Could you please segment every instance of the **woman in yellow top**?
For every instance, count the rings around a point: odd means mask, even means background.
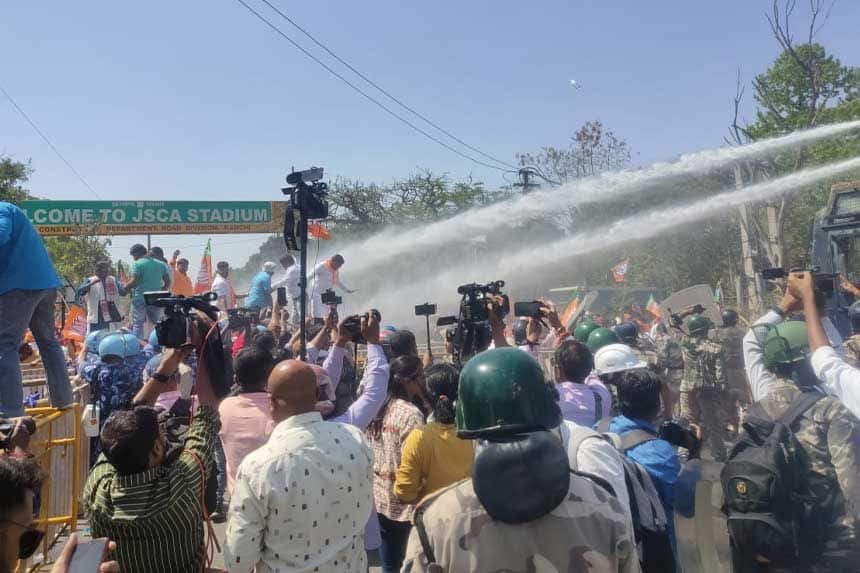
[[[434,364],[424,370],[427,389],[430,395],[433,408],[432,422],[411,431],[404,444],[393,490],[395,496],[405,503],[416,503],[430,493],[471,476],[473,449],[472,441],[458,438],[456,432],[454,402],[457,396],[459,372],[451,364]]]

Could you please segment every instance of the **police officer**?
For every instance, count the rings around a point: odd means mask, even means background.
[[[456,411],[458,437],[476,440],[472,477],[426,497],[415,509],[403,571],[460,573],[509,570],[510,566],[529,571],[574,571],[639,572],[639,563],[625,511],[601,480],[570,470],[566,450],[552,429],[562,421],[551,387],[546,385],[539,364],[526,353],[510,348],[498,348],[477,355],[467,363],[461,375]]]
[[[731,407],[728,413],[730,424],[735,431],[739,431],[740,412],[748,407],[751,402],[751,396],[743,364],[742,341],[746,332],[738,326],[738,313],[732,309],[725,309],[722,313],[722,327],[716,329],[715,338],[721,345],[723,349],[728,391],[731,398]]]
[[[662,388],[663,414],[666,419],[680,415],[680,409],[679,405],[680,393],[684,375],[684,360],[681,345],[674,333],[674,329],[667,329],[665,324],[661,322],[656,326],[656,345],[660,363],[662,367],[662,372],[664,384]]]
[[[860,558],[860,421],[839,399],[824,395],[807,408],[791,428],[801,451],[800,483],[804,485],[801,498],[805,526],[799,543],[812,562],[799,562],[795,569],[762,568],[760,563],[743,563],[744,557],[735,553],[736,571],[846,572],[857,571]],[[819,392],[819,383],[809,365],[809,346],[806,322],[789,320],[781,323],[764,324],[760,320],[746,339],[758,339],[758,343],[745,344],[745,362],[753,384],[767,386],[767,395],[750,407],[749,414],[777,420],[804,394]]]
[[[729,419],[730,398],[727,386],[725,361],[722,345],[708,337],[713,325],[712,321],[701,313],[704,309],[697,307],[687,309],[679,315],[672,315],[672,325],[679,334],[684,362],[684,377],[680,391],[680,415],[702,428],[703,441],[716,461],[721,462],[725,460],[726,453],[725,444],[728,438],[726,429]],[[685,331],[682,327],[684,317],[693,315],[687,322]]]

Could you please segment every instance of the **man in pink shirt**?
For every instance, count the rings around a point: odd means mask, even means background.
[[[592,353],[585,345],[573,339],[567,339],[555,350],[555,360],[557,372],[557,389],[559,393],[559,403],[564,419],[591,428],[601,419],[610,415],[611,395],[607,388],[594,373],[594,361]]]
[[[239,465],[248,454],[265,444],[274,427],[269,408],[269,396],[266,390],[268,376],[275,362],[270,352],[250,344],[239,352],[234,362],[234,369],[236,380],[241,389],[239,395],[224,399],[219,408],[221,423],[220,435],[226,460],[228,491],[232,491],[233,484]]]

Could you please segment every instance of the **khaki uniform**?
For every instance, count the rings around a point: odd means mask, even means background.
[[[679,401],[684,369],[683,352],[679,341],[670,333],[659,336],[656,343],[656,347],[663,373],[664,389],[662,395],[664,403],[664,418],[669,418],[680,415]]]
[[[855,572],[860,570],[860,469],[860,421],[837,398],[826,396],[805,412],[795,426],[795,435],[803,451],[804,469],[805,482],[811,487],[813,507],[824,508],[825,522],[803,533],[807,543],[817,534],[825,546],[819,562],[811,567],[803,568],[802,572]],[[776,418],[787,410],[799,391],[793,382],[779,379],[766,398],[758,402],[771,418]]]
[[[726,454],[725,443],[728,439],[726,427],[732,417],[731,410],[731,397],[728,391],[723,349],[719,343],[705,338],[698,338],[683,334],[681,341],[685,371],[681,386],[680,403],[681,415],[702,428],[703,445],[707,447],[716,461],[724,461]]]
[[[409,573],[437,571],[451,573],[484,573],[508,571],[615,573],[633,573],[641,570],[625,513],[617,499],[587,479],[572,474],[568,498],[550,513],[532,522],[514,525],[493,520],[483,508],[474,492],[471,480],[462,481],[426,498],[416,510],[415,519],[422,522],[439,568],[430,568],[415,525],[410,534],[403,571]]]

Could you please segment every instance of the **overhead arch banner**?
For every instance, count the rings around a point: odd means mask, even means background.
[[[282,231],[286,202],[249,201],[245,202],[218,201],[51,201],[23,201],[22,208],[42,236],[57,236],[85,234],[108,235],[171,234],[216,234],[269,233]]]

